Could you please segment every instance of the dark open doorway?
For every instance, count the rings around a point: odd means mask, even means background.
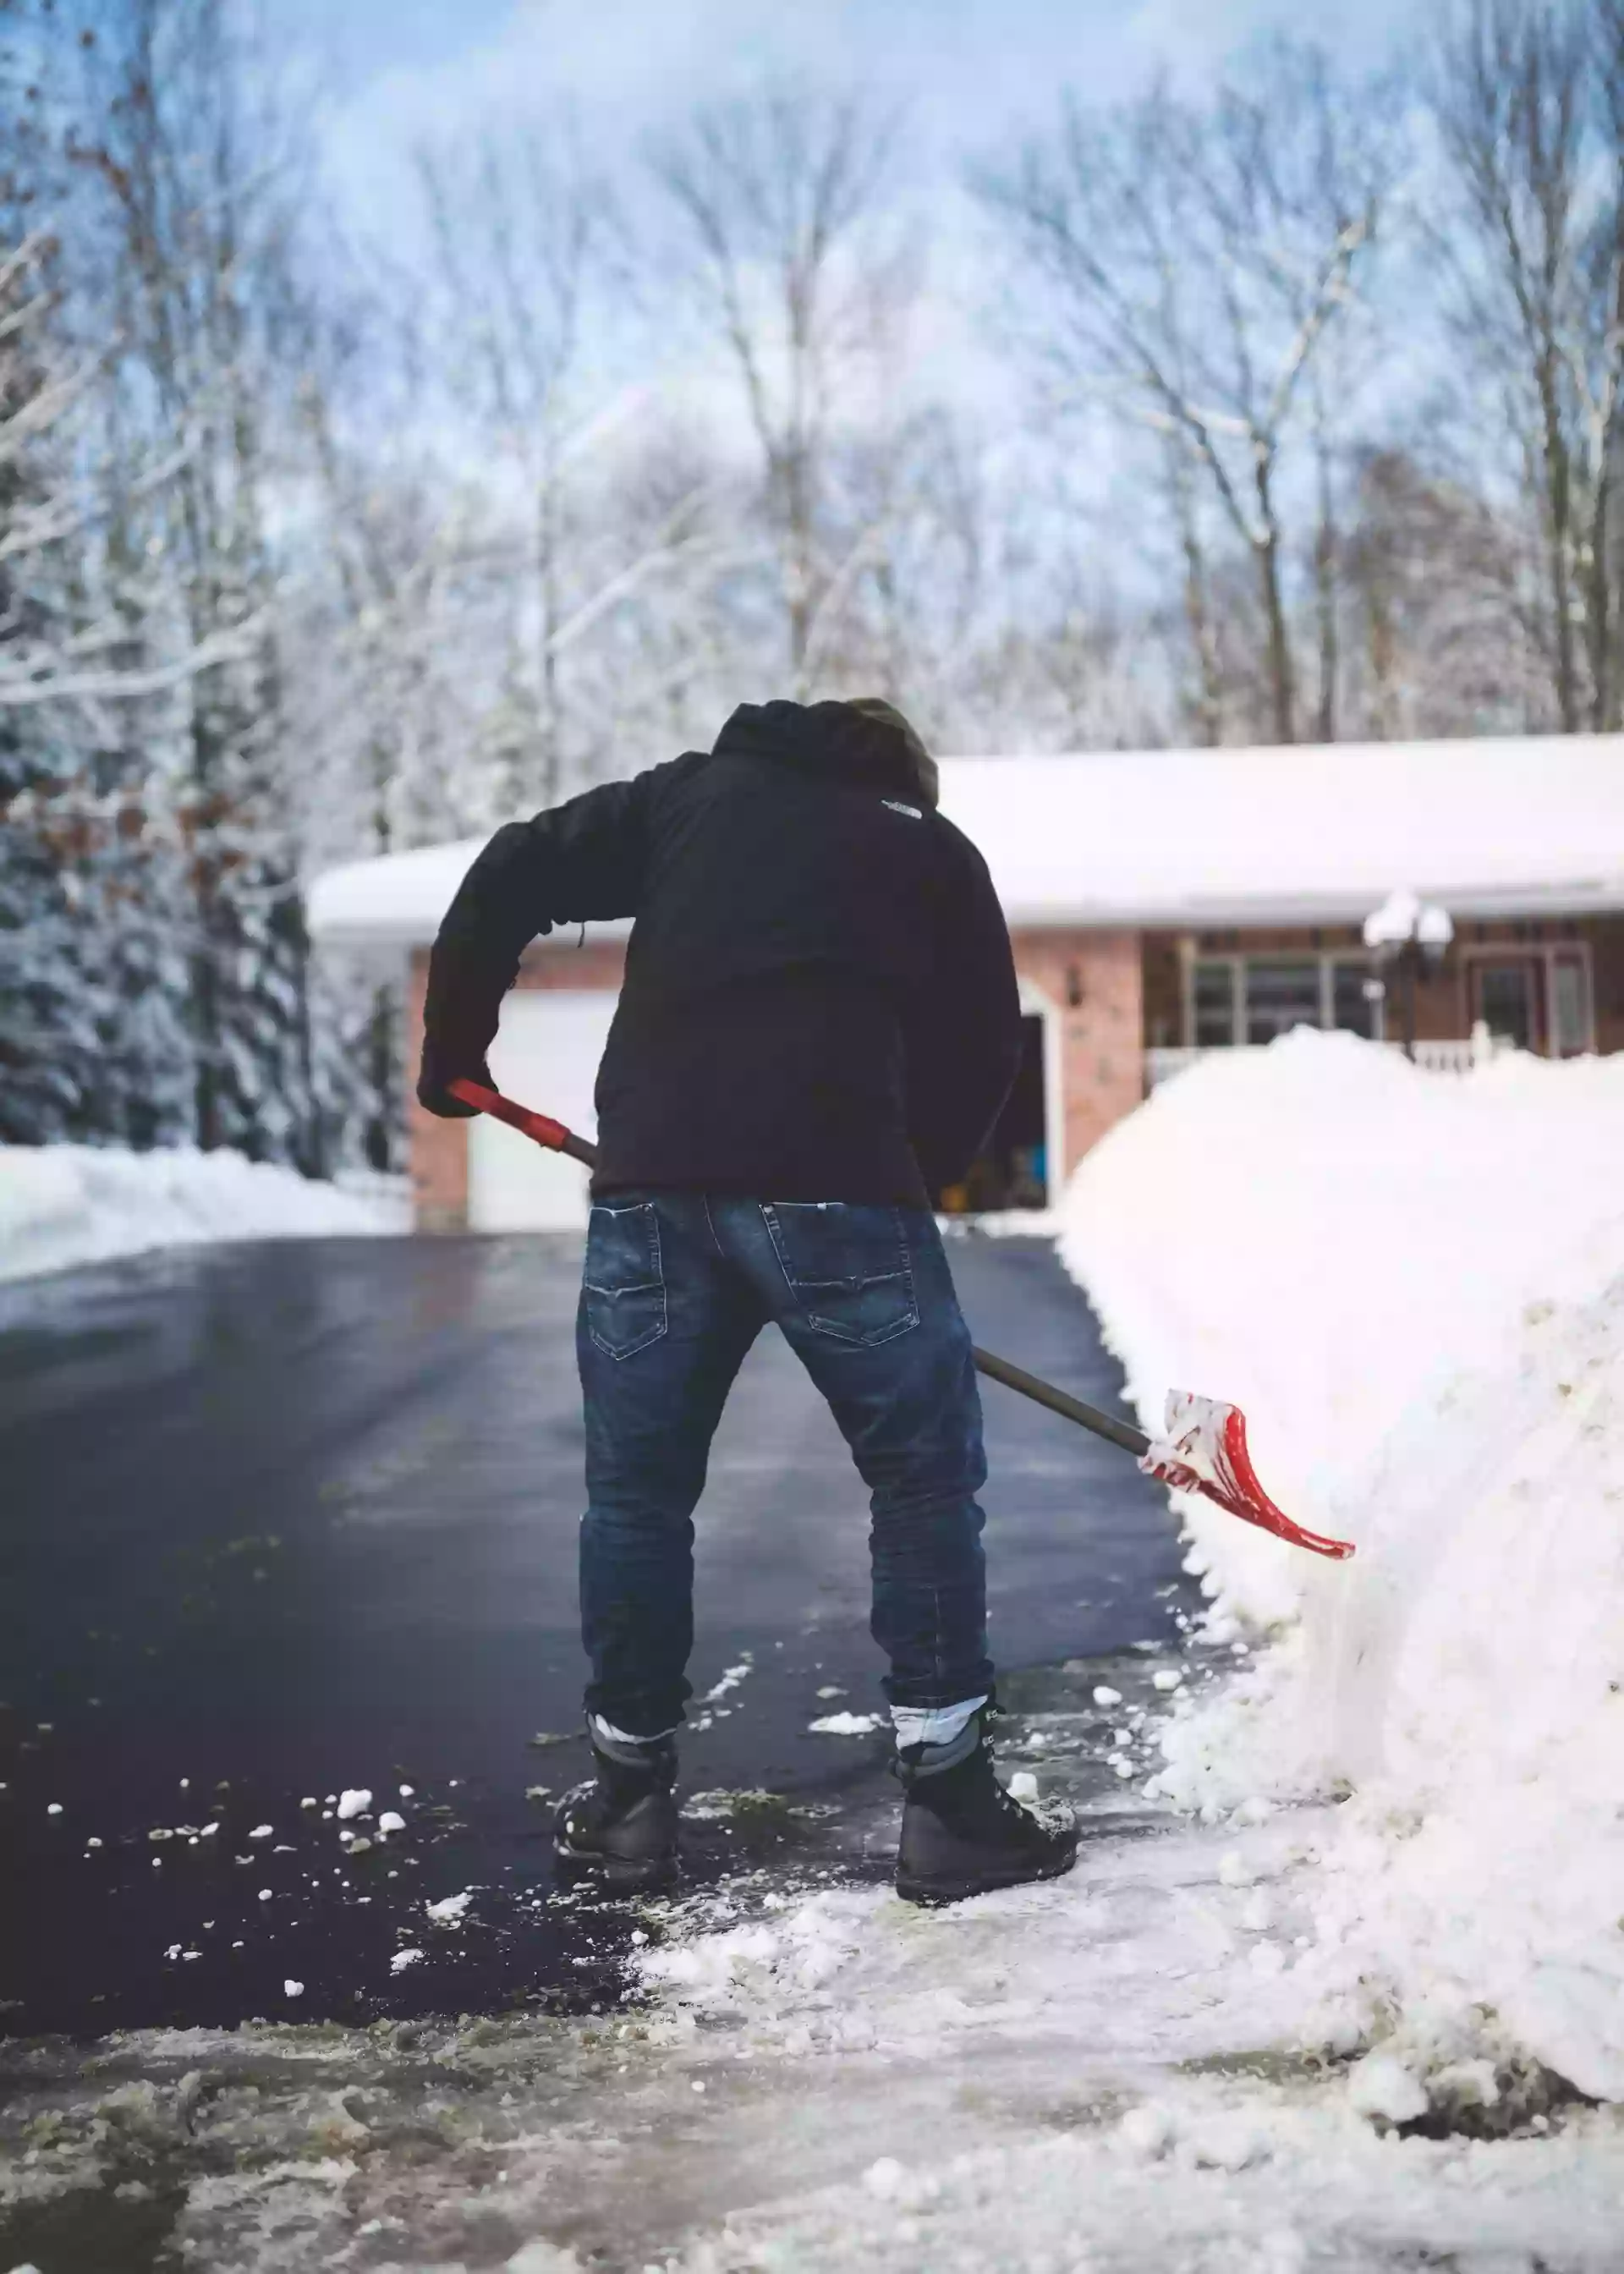
[[[1034,1013],[1022,1019],[1022,1060],[1013,1088],[985,1150],[972,1166],[963,1184],[944,1188],[935,1197],[938,1210],[948,1215],[1022,1208],[1041,1209],[1048,1205],[1047,1132],[1043,1017]]]

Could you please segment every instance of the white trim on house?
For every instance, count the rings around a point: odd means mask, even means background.
[[[1045,1207],[1054,1208],[1064,1186],[1068,1167],[1064,1155],[1064,1014],[1060,1007],[1043,988],[1024,974],[1017,973],[1022,1015],[1039,1015],[1043,1020],[1043,1055],[1045,1175]]]

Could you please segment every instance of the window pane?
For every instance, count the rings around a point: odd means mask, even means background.
[[[1372,977],[1367,964],[1340,961],[1333,966],[1333,1024],[1335,1028],[1351,1031],[1368,1039],[1374,1039],[1376,1003],[1366,998],[1364,991]]]
[[[1588,996],[1585,968],[1576,958],[1562,958],[1554,962],[1552,972],[1553,1050],[1560,1057],[1586,1050],[1590,1042]]]
[[[1535,1043],[1535,971],[1529,961],[1525,960],[1498,964],[1478,963],[1477,973],[1480,1015],[1493,1035],[1507,1040],[1518,1050],[1531,1050]]]
[[[1199,1047],[1226,1047],[1234,1043],[1232,967],[1228,961],[1198,961],[1193,968],[1194,1044]]]
[[[1248,962],[1244,973],[1247,1041],[1265,1044],[1295,1026],[1304,1024],[1318,1028],[1320,1022],[1320,968],[1318,962],[1293,963]]]

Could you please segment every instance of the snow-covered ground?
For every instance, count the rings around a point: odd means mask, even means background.
[[[35,1148],[0,1146],[0,1282],[181,1244],[268,1238],[400,1232],[409,1229],[410,1206],[383,1192],[349,1192],[223,1150],[169,1149],[147,1153],[65,1144]]]
[[[1262,1478],[1293,1514],[1359,1543],[1350,1564],[1323,1563],[1199,1506],[1185,1510],[1211,1602],[1179,1665],[1149,1652],[1057,1671],[1045,1704],[1010,1716],[1004,1766],[1080,1805],[1086,1838],[1073,1875],[929,1914],[883,1888],[741,1878],[647,1909],[622,2010],[591,2021],[506,2016],[395,2031],[274,2028],[114,2040],[92,2064],[54,2048],[27,2057],[0,2161],[0,2206],[96,2187],[106,2229],[162,2199],[178,2261],[233,2270],[799,2274],[1354,2274],[1437,2264],[1463,2274],[1617,2274],[1624,2265],[1624,1061],[1554,1067],[1507,1060],[1463,1079],[1425,1075],[1349,1039],[1306,1035],[1181,1075],[1092,1155],[1068,1196],[1061,1250],[1099,1304],[1148,1421],[1172,1382],[1243,1403]],[[450,1932],[482,1931],[477,1888]]]

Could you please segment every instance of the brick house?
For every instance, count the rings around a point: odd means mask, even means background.
[[[1624,736],[942,760],[942,808],[985,853],[1011,928],[1026,1020],[1027,1056],[1003,1121],[967,1186],[939,1196],[944,1209],[1045,1205],[1097,1139],[1200,1050],[1259,1045],[1301,1022],[1391,1042],[1394,1024],[1361,926],[1394,888],[1410,887],[1451,915],[1454,943],[1415,990],[1417,1058],[1444,1073],[1470,1065],[1474,1035],[1554,1057],[1624,1049]],[[555,933],[528,951],[490,1062],[509,1093],[591,1135],[591,1085],[620,982],[628,922]],[[585,1171],[488,1121],[438,1121],[411,1107],[410,1143],[418,1223],[424,1230],[560,1228],[585,1221]],[[479,840],[350,864],[316,879],[309,905],[316,937],[407,978],[406,1059],[415,1066],[429,942]]]

